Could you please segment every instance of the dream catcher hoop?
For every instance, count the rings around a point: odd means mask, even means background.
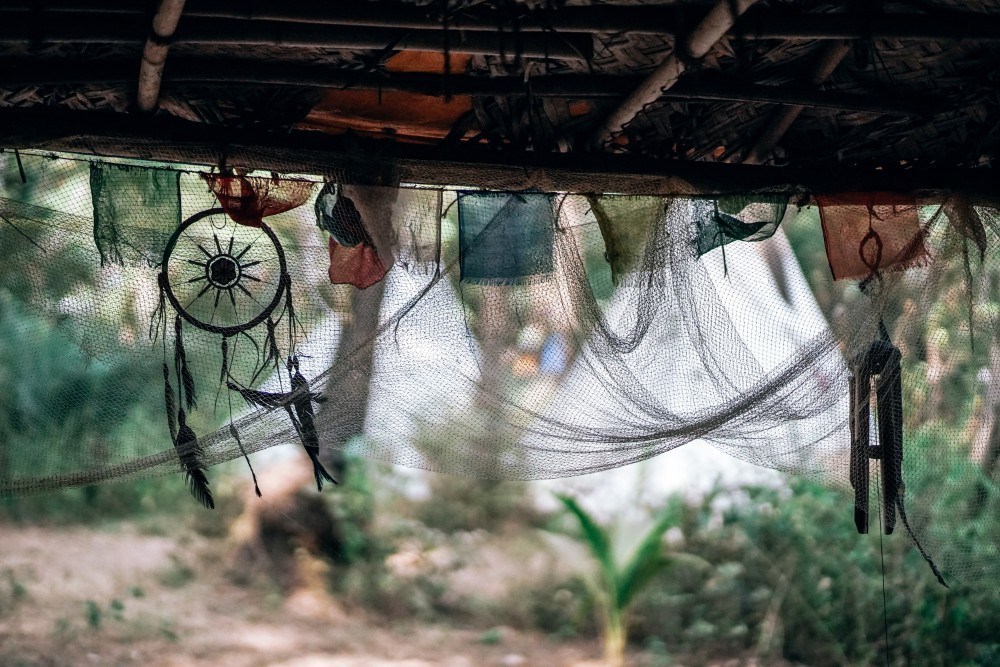
[[[159,276],[160,288],[178,315],[196,328],[228,338],[252,329],[271,317],[285,296],[289,297],[290,278],[283,249],[273,230],[263,222],[257,227],[249,227],[236,223],[219,207],[194,214],[181,224],[167,242]]]

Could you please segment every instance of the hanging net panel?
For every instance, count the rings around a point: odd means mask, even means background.
[[[1000,271],[996,209],[954,193],[928,199],[888,193],[821,195],[773,192],[718,198],[466,190],[420,186],[376,187],[301,177],[156,169],[25,155],[25,183],[8,170],[0,208],[0,312],[5,330],[0,495],[26,494],[154,475],[183,474],[199,502],[212,507],[213,466],[279,445],[303,449],[320,488],[333,482],[331,453],[339,451],[418,468],[480,478],[527,480],[579,475],[635,463],[695,441],[708,442],[736,458],[841,488],[860,530],[904,531],[944,577],[983,577],[990,555],[956,552],[947,541],[948,517],[959,512],[986,534],[998,535],[995,470],[1000,444]]]

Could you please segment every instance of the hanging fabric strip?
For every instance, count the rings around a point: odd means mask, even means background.
[[[397,196],[396,189],[358,186],[346,186],[333,182],[327,182],[316,199],[315,209],[318,226],[330,234],[329,247],[330,262],[329,275],[332,284],[350,284],[360,289],[364,289],[382,280],[393,261],[391,249],[392,241],[391,220]]]
[[[610,265],[614,284],[619,286],[624,276],[637,272],[642,263],[646,245],[651,235],[651,230],[664,219],[666,207],[665,200],[659,197],[650,197],[610,195],[606,196],[588,196],[592,211],[598,223],[605,245],[605,256]]]
[[[259,227],[264,217],[278,214],[300,206],[308,200],[313,190],[314,183],[310,181],[262,177],[219,175],[204,175],[205,180],[229,216],[239,224],[255,227]]]
[[[699,257],[714,249],[734,241],[760,241],[769,238],[774,234],[785,214],[788,199],[785,195],[769,196],[731,196],[718,199],[715,203],[713,215],[707,219],[699,217],[695,219],[695,236],[693,242],[695,256]]]
[[[928,258],[925,242],[925,232],[919,220],[919,210],[914,196],[910,194],[873,192],[835,195],[816,195],[819,206],[828,260],[835,279],[864,279],[878,272],[900,270],[924,264]]]
[[[374,248],[366,244],[359,244],[353,247],[340,246],[332,237],[329,241],[330,264],[329,273],[330,282],[334,284],[349,284],[363,290],[383,279],[387,271]]]
[[[165,246],[172,232],[180,223],[181,209],[180,205],[179,172],[166,170],[123,166],[106,163],[92,163],[90,169],[90,180],[94,227],[94,240],[101,257],[101,265],[112,264],[155,267],[159,264]]]
[[[554,222],[553,199],[551,195],[532,193],[495,193],[461,192],[458,197],[461,277],[462,282],[485,284],[520,284],[530,282],[533,277],[552,273],[553,268],[553,240]]]

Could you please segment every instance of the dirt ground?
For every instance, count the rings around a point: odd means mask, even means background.
[[[145,534],[132,524],[101,529],[0,526],[0,665],[118,665],[247,667],[261,665],[288,667],[456,667],[501,666],[592,667],[600,664],[600,646],[595,641],[559,641],[542,635],[508,629],[462,628],[406,622],[391,623],[358,609],[347,609],[317,586],[285,596],[275,590],[234,583],[222,547],[194,534],[179,538]]]

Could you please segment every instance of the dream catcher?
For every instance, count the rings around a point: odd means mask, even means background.
[[[156,332],[162,332],[164,393],[170,433],[193,494],[205,507],[214,507],[197,436],[188,423],[190,412],[198,407],[199,396],[184,339],[197,331],[200,341],[204,335],[218,337],[219,353],[216,404],[223,389],[235,391],[254,406],[270,409],[285,408],[316,469],[317,485],[321,490],[323,479],[334,481],[319,462],[312,402],[321,402],[322,396],[312,393],[305,378],[299,373],[295,345],[299,332],[292,297],[292,282],[283,248],[276,234],[261,218],[272,213],[265,202],[251,202],[258,191],[251,179],[240,177],[240,214],[235,216],[231,201],[219,189],[232,194],[233,187],[218,188],[220,176],[209,182],[225,206],[196,213],[180,224],[166,243],[158,278],[160,301],[154,317]],[[282,364],[288,369],[290,391],[266,394],[249,389],[271,368],[281,377]],[[173,376],[177,392],[172,384],[167,341],[169,322],[168,308],[173,310]],[[250,465],[232,418],[232,403],[228,396],[230,432]],[[255,490],[261,494],[251,466]]]

